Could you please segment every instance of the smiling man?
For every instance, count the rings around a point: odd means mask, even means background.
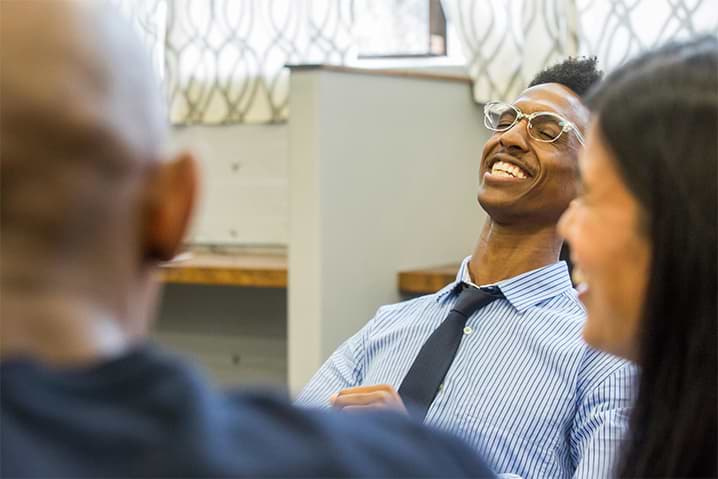
[[[576,194],[577,156],[589,115],[580,98],[600,78],[595,59],[570,59],[540,73],[514,103],[488,102],[484,109],[486,127],[495,132],[485,145],[479,166],[478,201],[489,216],[472,255],[463,261],[455,281],[435,294],[380,308],[375,317],[331,356],[301,393],[299,402],[306,405],[331,405],[337,409],[358,410],[386,407],[410,413],[428,423],[457,433],[482,452],[497,472],[517,474],[524,478],[610,477],[631,402],[635,371],[629,364],[588,348],[580,338],[585,315],[572,287],[566,263],[558,260],[562,242],[556,228],[560,216]]]

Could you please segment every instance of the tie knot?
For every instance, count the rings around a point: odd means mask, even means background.
[[[467,318],[476,311],[491,302],[504,297],[499,288],[495,286],[479,288],[472,286],[465,286],[460,293],[458,298],[452,310],[462,315]]]

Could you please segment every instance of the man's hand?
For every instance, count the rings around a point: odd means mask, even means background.
[[[364,386],[344,389],[335,394],[330,398],[330,402],[333,407],[340,410],[355,410],[386,409],[393,410],[408,414],[403,402],[398,393],[392,386],[385,384],[380,385]]]

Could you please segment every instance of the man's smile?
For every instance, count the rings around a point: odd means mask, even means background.
[[[527,174],[523,169],[511,164],[504,161],[498,161],[491,167],[491,171],[485,172],[489,175],[496,176],[500,176],[510,178],[515,178],[523,180],[527,178]]]
[[[507,162],[501,161],[496,161],[493,165],[489,174],[499,176],[504,176],[522,179],[526,179],[527,175],[524,170],[519,167]]]
[[[484,175],[484,179],[492,182],[494,181],[503,183],[507,182],[514,182],[525,181],[533,176],[533,172],[525,163],[510,155],[503,153],[497,153],[489,157],[486,162]]]

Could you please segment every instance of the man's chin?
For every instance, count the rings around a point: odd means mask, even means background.
[[[488,187],[481,185],[477,195],[477,199],[481,207],[488,212],[490,210],[502,210],[508,208],[515,208],[522,197],[522,195],[515,192]]]
[[[522,195],[510,194],[504,191],[498,192],[491,188],[480,188],[477,199],[480,206],[494,222],[501,224],[509,224],[522,219],[526,222],[528,212],[523,204],[523,199]]]
[[[516,207],[506,202],[483,199],[479,196],[479,205],[487,214],[492,220],[502,222],[506,219],[513,216],[512,211]]]

